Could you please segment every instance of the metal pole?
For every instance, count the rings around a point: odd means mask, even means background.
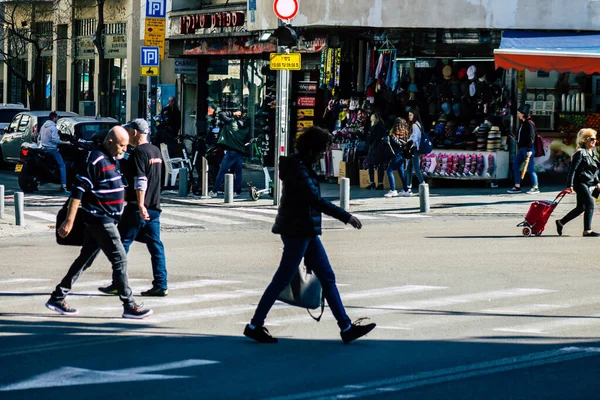
[[[207,197],[208,195],[208,174],[209,168],[207,159],[204,157],[202,157],[202,175],[201,179],[202,183],[202,187],[201,196],[203,197]]]
[[[187,197],[188,193],[188,169],[186,168],[181,168],[179,172],[179,194],[178,192],[179,197]]]
[[[344,209],[344,210],[348,210],[350,205],[350,179],[345,177],[341,178],[340,193],[340,207]]]
[[[276,98],[277,111],[275,127],[275,146],[274,179],[274,192],[273,205],[279,205],[281,196],[281,182],[279,178],[279,157],[287,155],[288,151],[289,123],[289,97],[290,75],[289,71],[280,69],[277,73],[277,100]],[[284,52],[289,53],[289,49],[282,47],[278,47],[278,52]]]
[[[19,226],[25,226],[24,211],[24,193],[22,192],[15,192],[14,197],[15,215],[16,225]]]
[[[429,187],[427,183],[423,183],[419,185],[420,208],[420,212],[425,213],[429,212],[430,210],[429,193]]]
[[[4,219],[5,209],[5,187],[4,185],[0,185],[0,219]]]
[[[234,175],[229,173],[225,174],[224,191],[224,202],[227,203],[233,203],[234,185]]]

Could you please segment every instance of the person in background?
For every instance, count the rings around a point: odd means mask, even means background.
[[[418,111],[416,108],[408,108],[408,115],[410,126],[410,130],[411,134],[406,147],[408,157],[407,173],[408,195],[410,196],[412,192],[412,175],[414,170],[420,185],[424,182],[424,179],[421,171],[419,149],[423,128],[422,120]]]
[[[171,133],[175,139],[178,137],[181,126],[181,112],[177,106],[175,101],[175,97],[169,97],[169,102],[167,106],[163,107],[162,112],[162,116],[166,119],[167,123],[171,130]]]
[[[577,206],[561,219],[556,221],[557,233],[561,236],[565,225],[572,220],[584,213],[584,224],[583,237],[599,237],[600,234],[592,231],[591,225],[595,206],[591,191],[595,189],[596,193],[600,190],[600,185],[598,175],[598,171],[600,167],[600,161],[596,155],[595,151],[597,140],[597,132],[592,129],[583,129],[578,132],[577,140],[578,150],[573,154],[568,175],[568,190],[572,191],[574,190],[577,196]]]
[[[409,127],[407,121],[403,118],[397,118],[390,133],[390,143],[396,155],[389,163],[386,171],[390,185],[390,190],[384,197],[389,198],[401,196],[406,197],[410,196],[405,170],[405,160],[403,154],[403,150],[408,141]],[[402,192],[399,194],[396,188],[394,173],[397,169],[402,182]]]
[[[121,163],[125,178],[129,184],[126,189],[125,196],[127,203],[118,226],[124,248],[127,254],[132,243],[136,240],[145,243],[151,256],[151,260],[153,277],[152,288],[141,293],[142,296],[164,297],[168,295],[167,273],[165,251],[160,235],[160,216],[161,212],[160,203],[161,179],[163,160],[159,149],[148,142],[149,127],[147,122],[143,119],[135,119],[122,127],[128,130],[132,151],[128,151]],[[99,287],[98,290],[107,294],[119,294],[116,286],[113,281],[108,287]]]
[[[65,300],[73,285],[83,272],[90,267],[100,251],[104,253],[112,264],[113,279],[124,308],[122,318],[141,319],[154,313],[149,309],[143,309],[135,303],[128,281],[127,266],[127,256],[117,226],[123,210],[125,187],[119,167],[118,159],[122,159],[129,143],[129,135],[125,129],[119,126],[110,130],[101,147],[89,152],[87,167],[77,177],[77,185],[72,193],[66,219],[57,232],[60,237],[65,238],[71,232],[80,204],[85,226],[85,238],[79,256],[73,263],[46,303],[46,307],[63,315],[77,315],[78,311],[70,307]]]
[[[317,175],[312,168],[313,164],[323,157],[331,142],[331,134],[322,128],[310,127],[299,136],[296,143],[296,152],[288,157],[281,157],[279,166],[281,179],[283,183],[281,202],[272,232],[280,235],[283,243],[283,254],[278,268],[269,285],[262,296],[251,321],[245,328],[244,335],[261,343],[278,343],[277,339],[271,336],[264,323],[268,313],[282,291],[294,278],[303,259],[307,269],[314,272],[322,285],[323,294],[334,316],[341,331],[341,337],[344,343],[348,343],[365,335],[375,328],[375,323],[360,325],[360,320],[352,324],[346,313],[336,283],[335,276],[320,238],[322,231],[321,224],[322,218],[320,214],[324,213],[358,229],[363,226],[356,217],[321,197]]]
[[[540,193],[538,185],[538,179],[533,158],[534,154],[534,145],[536,130],[535,125],[531,119],[530,114],[531,105],[527,104],[522,104],[518,109],[517,115],[521,123],[516,140],[517,140],[517,151],[514,158],[513,169],[513,173],[515,181],[514,187],[506,191],[511,194],[521,193],[521,173],[520,168],[522,163],[529,157],[529,162],[527,167],[527,171],[530,175],[532,183],[532,188],[526,193],[535,194]]]
[[[384,178],[385,166],[379,162],[376,149],[379,144],[388,134],[385,128],[385,125],[383,120],[378,112],[374,112],[371,116],[370,120],[371,124],[368,137],[368,167],[370,183],[365,189],[370,190],[374,189],[383,190],[384,188],[383,182]],[[378,176],[377,175],[378,184],[375,183],[375,168],[377,168]]]
[[[60,140],[60,139],[56,123],[58,119],[58,114],[53,111],[49,113],[49,118],[41,127],[39,135],[39,144],[42,150],[53,158],[59,167],[61,185],[59,190],[62,192],[67,192],[66,183],[66,166],[57,146],[61,144],[72,144],[69,142]]]
[[[240,195],[242,186],[242,172],[243,160],[247,153],[247,149],[246,145],[249,133],[249,123],[247,119],[243,118],[241,110],[233,112],[219,112],[219,118],[224,124],[219,137],[218,144],[224,148],[225,152],[213,189],[209,193],[209,197],[216,197],[223,184],[224,178],[228,170],[233,169],[235,175],[234,182],[234,190],[236,195]]]

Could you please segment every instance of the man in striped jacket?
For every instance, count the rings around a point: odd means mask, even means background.
[[[120,126],[111,129],[101,147],[90,152],[86,169],[77,175],[77,185],[72,194],[66,219],[59,229],[58,234],[64,238],[71,232],[78,209],[81,204],[85,226],[84,243],[79,256],[73,263],[65,276],[51,295],[45,307],[64,315],[77,315],[78,311],[70,307],[65,300],[74,283],[85,270],[90,266],[101,249],[112,264],[113,280],[124,307],[123,318],[142,319],[152,314],[152,310],[140,308],[135,302],[128,282],[126,253],[121,241],[117,225],[123,211],[125,186],[119,167],[118,159],[123,158],[129,142],[129,136],[126,130]]]

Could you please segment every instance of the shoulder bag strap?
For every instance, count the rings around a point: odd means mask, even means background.
[[[307,311],[311,317],[312,318],[317,322],[320,322],[324,312],[324,295],[322,295],[321,302],[321,308],[320,315],[317,317],[313,316],[309,309],[307,309]]]

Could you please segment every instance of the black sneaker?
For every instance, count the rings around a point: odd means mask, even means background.
[[[68,192],[67,188],[63,185],[61,185],[59,191],[59,192],[63,192],[64,193]]]
[[[593,232],[584,232],[583,235],[585,237],[600,237],[600,234],[592,231]]]
[[[57,312],[63,315],[77,315],[79,314],[78,310],[72,308],[67,304],[65,300],[59,301],[51,299],[46,302],[45,306],[49,309]]]
[[[367,190],[372,190],[376,188],[376,184],[373,182],[372,182],[366,187],[364,188]]]
[[[168,295],[168,290],[157,287],[153,287],[147,291],[141,292],[142,297],[143,296],[154,297],[164,297]]]
[[[562,236],[563,229],[564,225],[558,220],[556,220],[556,226],[557,232],[559,236]]]
[[[516,186],[512,188],[507,191],[507,193],[512,194],[521,193],[521,191],[520,187],[516,187]]]
[[[377,184],[376,190],[384,190],[384,186],[383,184],[379,184],[378,186]]]
[[[103,293],[105,294],[114,295],[118,295],[118,291],[116,287],[111,284],[112,285],[110,285],[106,287],[99,287],[98,290]]]
[[[350,329],[340,333],[342,339],[345,344],[347,344],[367,334],[371,331],[376,327],[376,323],[372,323],[365,325],[360,325],[362,321],[369,318],[361,318],[356,321],[352,323]]]
[[[256,327],[253,329],[250,328],[249,324],[247,324],[244,330],[244,335],[249,338],[253,339],[261,343],[278,343],[278,339],[272,337],[268,330],[264,326],[260,327]]]
[[[135,305],[131,306],[128,305],[124,306],[124,311],[121,317],[128,319],[142,319],[147,317],[153,314],[153,311],[150,309],[141,309],[142,305]]]

